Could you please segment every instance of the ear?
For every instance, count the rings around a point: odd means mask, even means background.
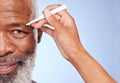
[[[40,43],[42,35],[43,32],[39,29],[38,30],[38,39],[37,43]]]

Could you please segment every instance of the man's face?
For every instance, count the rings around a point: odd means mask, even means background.
[[[20,72],[23,73],[28,71],[26,70],[23,71],[21,70],[26,66],[32,65],[30,64],[32,63],[27,62],[28,57],[30,61],[34,58],[33,57],[35,50],[36,41],[34,37],[33,28],[29,27],[28,28],[25,24],[30,21],[31,17],[30,19],[32,13],[31,13],[30,9],[25,6],[27,4],[23,2],[25,1],[23,0],[0,0],[0,83],[13,83],[12,79],[16,79],[19,77],[16,77],[18,73],[18,71],[21,71],[23,72]],[[31,56],[32,58],[30,58]],[[17,83],[19,83],[18,81]]]

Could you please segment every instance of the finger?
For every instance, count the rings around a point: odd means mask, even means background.
[[[33,22],[30,26],[34,27],[37,23],[36,21],[34,24]]]
[[[59,21],[55,16],[56,15],[52,15],[48,9],[46,9],[44,10],[44,14],[46,18],[46,19],[51,26],[52,26],[56,29],[58,29],[62,26]]]
[[[48,23],[47,20],[44,19],[44,20],[39,21],[31,24],[31,26],[35,28],[39,28],[39,27],[43,26],[43,25]],[[61,17],[60,16],[56,14],[57,15],[54,15],[57,20],[60,20]]]
[[[34,28],[39,28],[43,26],[43,25],[47,23],[48,22],[44,19],[45,20],[42,20],[32,25]]]
[[[61,18],[61,16],[57,14],[56,14],[54,16],[59,22]]]
[[[60,16],[68,16],[68,14],[71,18],[71,15],[67,12],[66,8],[65,10],[61,10],[63,11],[56,13]],[[61,4],[57,4],[55,5],[51,5],[46,8],[47,9],[50,11],[60,6],[61,6]]]
[[[54,4],[56,5],[51,5],[45,8],[45,9],[52,10],[62,5],[60,4]]]
[[[50,35],[51,37],[52,35],[52,34],[54,30],[53,30],[46,26],[43,26],[38,29],[40,29],[44,32]]]

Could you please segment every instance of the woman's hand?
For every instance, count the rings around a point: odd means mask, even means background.
[[[50,10],[54,9],[55,8],[60,6],[58,5],[52,5],[54,6],[50,6],[45,9],[44,12],[43,12],[46,18],[47,19],[42,20],[37,23],[32,24],[33,27],[40,29],[44,32],[52,36],[56,43],[60,51],[65,59],[66,59],[71,62],[71,64],[75,67],[82,77],[86,83],[116,83],[114,79],[107,73],[95,59],[91,57],[89,53],[84,49],[80,41],[76,26],[74,19],[69,14],[66,10],[64,10],[54,15],[51,15]],[[50,26],[54,27],[54,30],[49,28],[43,25],[46,25],[44,24],[52,25]]]
[[[69,60],[70,56],[74,54],[74,52],[75,52],[82,47],[81,43],[80,42],[79,37],[76,26],[75,22],[71,15],[65,10],[62,11],[54,15],[51,15],[50,10],[52,10],[60,6],[61,5],[53,5],[48,7],[47,7],[43,12],[46,18],[47,19],[42,20],[37,23],[32,24],[33,27],[40,29],[44,32],[50,35],[51,36],[52,36],[56,43],[60,51],[65,59]],[[49,28],[45,26],[44,25],[46,24],[50,25],[55,28],[54,29],[54,30]]]

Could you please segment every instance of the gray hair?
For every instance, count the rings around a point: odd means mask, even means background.
[[[34,15],[35,13],[35,18],[38,17],[38,7],[37,0],[32,0],[32,4],[34,9],[33,8]]]
[[[38,17],[38,4],[37,4],[37,0],[30,0],[31,2],[30,4],[27,5],[30,5],[32,11],[32,14],[31,14],[31,20],[32,20]],[[34,36],[35,37],[36,43],[37,44],[37,41],[38,41],[38,30],[36,29],[33,30]],[[29,0],[27,0],[28,2]],[[30,4],[31,4],[31,5]],[[37,47],[37,46],[36,46]]]

